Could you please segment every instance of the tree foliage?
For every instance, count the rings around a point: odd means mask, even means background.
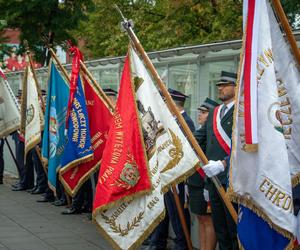
[[[92,10],[93,4],[93,0],[65,0],[63,5],[56,0],[0,0],[0,15],[2,19],[5,19],[9,28],[19,28],[21,31],[21,40],[26,39],[33,50],[34,50],[38,60],[43,62],[43,47],[51,31],[55,42],[59,44],[67,39],[73,38],[70,32],[70,30],[77,28],[78,22],[84,20],[88,12]]]
[[[150,51],[178,46],[198,44],[212,42],[222,40],[241,39],[242,35],[242,0],[133,0],[95,0],[95,10],[90,14],[88,19],[80,23],[80,28],[75,32],[77,36],[85,40],[85,48],[89,55],[93,57],[117,55],[124,55],[127,49],[128,39],[126,35],[120,31],[120,16],[113,6],[116,2],[126,17],[133,20],[135,25],[134,29],[146,50]],[[300,2],[295,0],[283,0],[283,5],[291,22],[294,23],[295,17],[300,14]]]
[[[67,39],[84,40],[83,50],[87,58],[123,55],[127,52],[128,39],[127,34],[120,31],[120,14],[114,9],[114,4],[118,5],[126,17],[133,20],[135,26],[134,30],[141,41],[146,51],[150,51],[178,46],[199,44],[223,40],[238,39],[242,38],[242,0],[65,0],[63,4],[59,4],[57,0],[0,0],[0,14],[7,22],[7,27],[13,27],[20,28],[22,32],[22,40],[27,39],[30,45],[36,50],[36,54],[40,56],[45,41],[45,37],[49,37],[49,32],[54,32],[54,44],[60,44]],[[300,2],[296,0],[283,0],[281,1],[292,24],[297,25],[294,21],[300,13]]]
[[[133,20],[135,25],[134,29],[146,50],[154,50],[190,44],[196,44],[219,40],[224,40],[240,38],[242,30],[242,4],[240,1],[228,0],[217,1],[207,0],[198,1],[192,0],[158,0],[154,1],[144,0],[127,1],[121,0],[117,1],[109,0],[95,0],[95,11],[89,15],[88,20],[81,22],[76,35],[84,39],[86,43],[86,47],[92,56],[97,56],[120,55],[126,53],[128,41],[127,35],[120,31],[120,16],[113,6],[116,2],[125,16]]]

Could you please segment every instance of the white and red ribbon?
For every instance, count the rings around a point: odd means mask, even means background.
[[[214,109],[213,122],[213,130],[216,137],[220,145],[223,149],[228,155],[230,154],[231,144],[231,140],[224,130],[222,126],[221,125],[220,112],[222,105],[220,105]]]
[[[258,30],[259,26],[259,9],[260,5],[259,1],[255,0],[249,0],[244,2],[244,13],[247,13],[247,17],[243,20],[247,20],[246,27],[246,35],[245,46],[243,78],[242,79],[244,82],[244,108],[245,130],[245,142],[249,145],[254,144],[258,144],[257,127],[257,69],[258,45],[258,38],[259,34]]]

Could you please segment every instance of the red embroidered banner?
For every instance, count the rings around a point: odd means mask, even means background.
[[[92,145],[94,153],[94,159],[88,162],[80,164],[74,168],[63,170],[62,168],[60,171],[60,179],[65,188],[70,195],[73,196],[75,195],[81,186],[90,176],[93,173],[97,170],[100,164],[103,152],[108,134],[110,123],[112,118],[112,114],[101,98],[97,88],[89,81],[84,77],[83,78],[87,109],[89,120],[89,125]]]
[[[120,89],[117,102],[116,107],[103,156],[97,185],[93,208],[93,213],[102,211],[107,208],[111,207],[117,203],[126,200],[130,197],[140,195],[151,190],[151,182],[148,169],[148,165],[140,123],[136,104],[135,91],[131,79],[129,55],[127,55],[122,75]]]

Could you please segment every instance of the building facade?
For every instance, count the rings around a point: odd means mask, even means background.
[[[209,44],[190,46],[186,46],[147,53],[149,56],[162,79],[168,87],[181,91],[190,97],[186,103],[186,111],[189,113],[196,124],[197,118],[197,109],[207,96],[217,101],[217,93],[215,83],[218,81],[221,70],[236,72],[239,64],[240,52],[242,43],[241,40],[235,40],[233,41],[217,42]],[[110,87],[118,91],[123,64],[125,57],[109,57],[90,61],[86,61],[86,65],[102,88]],[[23,72],[7,73],[8,81],[11,85],[16,94],[22,83]],[[48,68],[41,68],[36,70],[38,80],[43,89],[47,89],[48,75]],[[297,40],[300,47],[300,30],[293,33]],[[70,72],[72,66],[68,64],[64,66]]]

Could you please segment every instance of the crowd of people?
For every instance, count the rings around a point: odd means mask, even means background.
[[[236,225],[219,195],[217,190],[209,177],[217,176],[226,190],[228,182],[229,155],[223,148],[218,139],[214,128],[215,124],[222,127],[228,137],[231,137],[233,118],[234,101],[236,74],[222,71],[220,80],[217,84],[218,92],[218,97],[222,103],[221,105],[207,97],[199,107],[198,124],[195,125],[184,109],[185,100],[189,97],[176,90],[169,89],[170,94],[174,101],[178,110],[182,115],[210,162],[202,168],[208,177],[202,178],[197,171],[184,182],[178,184],[176,188],[184,214],[185,219],[189,232],[191,231],[191,218],[190,213],[194,213],[199,226],[199,250],[214,250],[218,242],[219,250],[228,249],[239,249],[236,234]],[[36,202],[50,202],[55,206],[68,206],[61,214],[69,214],[88,213],[89,218],[91,218],[94,185],[97,181],[97,173],[85,182],[69,204],[62,185],[57,177],[56,194],[49,188],[46,171],[42,163],[39,153],[36,148],[30,150],[24,163],[24,141],[17,131],[11,135],[15,145],[16,164],[19,177],[18,182],[12,185],[12,191],[26,191],[33,195],[42,195]],[[166,249],[170,223],[175,234],[174,243],[174,249],[189,249],[174,199],[173,191],[169,190],[164,196],[166,215],[164,219],[156,228],[144,243],[149,250]],[[4,139],[0,141],[0,184],[3,184],[3,172],[4,168],[3,151]],[[104,91],[115,104],[117,92],[111,89],[104,89]],[[216,106],[220,108],[219,119],[214,115]],[[20,97],[21,91],[17,95]]]

